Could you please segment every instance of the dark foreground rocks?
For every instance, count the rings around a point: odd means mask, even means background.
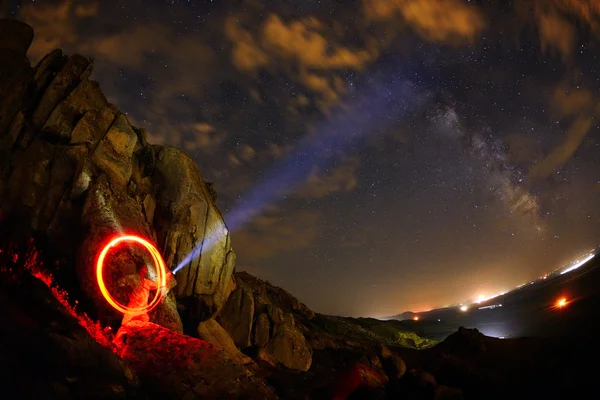
[[[0,325],[1,329],[0,354],[0,382],[3,392],[3,398],[38,399],[144,399],[148,396],[142,388],[135,372],[108,347],[110,343],[101,328],[89,320],[79,317],[58,300],[56,295],[43,281],[25,273],[17,275],[4,268],[0,272]]]
[[[214,399],[218,398],[245,399],[276,399],[275,392],[227,354],[224,350],[205,341],[193,338],[152,323],[134,322],[121,328],[117,334],[116,341],[118,354],[135,370],[144,386],[156,396],[165,399]]]

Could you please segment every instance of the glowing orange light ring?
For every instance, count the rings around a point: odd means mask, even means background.
[[[161,256],[156,247],[146,240],[137,236],[131,235],[126,235],[115,238],[104,247],[98,257],[96,267],[96,272],[98,284],[101,291],[107,302],[113,306],[117,310],[123,313],[135,314],[148,312],[154,308],[160,301],[163,293],[161,289],[166,287],[166,277],[167,275],[166,266]],[[108,251],[123,241],[130,242],[134,242],[143,245],[151,255],[157,272],[157,281],[159,284],[153,299],[149,304],[143,307],[133,308],[122,305],[111,296],[106,287],[103,277],[103,273],[104,261]]]

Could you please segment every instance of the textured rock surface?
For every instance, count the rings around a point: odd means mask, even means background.
[[[209,319],[200,323],[198,327],[198,337],[218,347],[220,347],[227,352],[232,359],[241,364],[245,365],[252,364],[253,360],[249,357],[243,354],[237,347],[227,332],[213,319]]]
[[[218,318],[220,323],[231,336],[236,345],[242,349],[251,345],[251,334],[254,311],[254,299],[251,291],[246,286],[238,286],[231,294],[226,304]]]
[[[7,398],[114,399],[141,399],[148,398],[142,393],[137,377],[111,350],[100,345],[81,325],[77,318],[58,301],[45,283],[25,273],[17,277],[4,269],[0,274],[0,325],[2,329],[2,339],[0,343],[0,382]]]
[[[225,306],[217,317],[219,322],[231,336],[238,347],[243,349],[250,346],[264,347],[274,361],[290,369],[303,371],[307,371],[310,367],[312,362],[312,350],[304,335],[302,325],[299,321],[312,318],[315,314],[303,304],[282,289],[271,285],[246,273],[242,272],[235,275],[237,287],[231,294]]]
[[[23,24],[0,19],[0,173],[0,222],[5,228],[36,236],[50,251],[45,254],[53,260],[61,260],[62,269],[54,271],[60,285],[83,300],[91,313],[118,320],[119,315],[111,310],[97,288],[94,264],[101,245],[120,232],[139,234],[155,242],[171,269],[184,261],[184,268],[176,275],[177,283],[171,294],[151,315],[153,322],[181,331],[182,326],[176,303],[191,311],[186,313],[196,323],[209,318],[219,311],[233,288],[231,278],[235,262],[229,234],[214,199],[196,164],[180,150],[147,144],[145,130],[132,127],[125,115],[107,101],[97,82],[90,80],[92,66],[89,60],[79,55],[65,56],[58,49],[45,57],[32,69],[24,54],[31,41],[31,29]],[[127,297],[115,286],[118,279],[135,272],[135,265],[149,262],[146,254],[138,249],[123,247],[116,251],[106,268],[108,290],[116,297]]]
[[[304,336],[293,324],[293,319],[290,319],[274,327],[273,336],[266,345],[266,349],[273,355],[274,359],[286,367],[295,370],[306,371],[310,368],[312,361],[312,352]]]
[[[167,399],[239,398],[254,399],[272,399],[276,397],[271,390],[259,379],[255,377],[241,365],[234,362],[225,351],[205,341],[192,338],[151,323],[135,322],[122,328],[116,336],[120,354],[138,374],[143,385],[151,390],[154,395]]]

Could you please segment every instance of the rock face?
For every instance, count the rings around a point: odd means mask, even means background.
[[[243,349],[251,345],[250,339],[254,313],[254,299],[251,290],[244,286],[238,286],[231,294],[219,317],[222,325],[230,334],[233,340],[237,346]]]
[[[275,395],[263,382],[256,378],[242,366],[234,362],[225,351],[205,341],[192,338],[151,323],[134,322],[121,328],[117,336],[117,344],[120,349],[119,353],[132,367],[138,374],[143,385],[151,389],[155,397],[170,399],[239,398],[254,399],[275,399]]]
[[[59,284],[87,305],[89,312],[110,319],[119,319],[99,291],[95,275],[95,260],[102,246],[119,233],[134,233],[156,243],[171,270],[181,263],[183,267],[176,276],[177,284],[172,293],[151,315],[152,321],[181,332],[182,326],[176,302],[187,310],[186,315],[196,324],[211,317],[221,309],[233,287],[231,280],[235,259],[229,234],[213,195],[195,163],[180,150],[148,144],[144,130],[132,126],[125,115],[107,101],[97,82],[91,81],[92,63],[80,55],[66,56],[59,50],[50,53],[32,69],[25,55],[32,38],[31,28],[15,21],[0,20],[0,223],[3,229],[38,238],[48,250],[45,254],[59,262],[53,272]],[[116,281],[134,273],[137,265],[148,262],[148,256],[140,249],[124,246],[115,251],[105,268],[105,277],[109,291],[123,302],[128,294],[120,291]],[[154,266],[149,264],[150,272],[154,273]]]
[[[198,337],[226,351],[232,359],[241,364],[246,365],[252,364],[253,360],[249,357],[243,354],[237,347],[227,332],[213,319],[209,319],[209,320],[201,322],[198,327]]]
[[[315,315],[303,304],[282,289],[271,285],[244,272],[240,272],[235,275],[237,287],[233,292],[217,318],[220,324],[232,337],[237,346],[242,349],[252,346],[262,349],[258,354],[268,351],[271,359],[287,368],[295,370],[306,371],[310,368],[312,361],[312,350],[305,337],[300,321],[311,318]]]
[[[23,273],[17,276],[9,272],[7,268],[0,270],[0,301],[2,305],[0,313],[0,325],[2,329],[2,340],[0,344],[0,382],[10,398],[43,398],[66,399],[86,398],[93,399],[146,399],[147,395],[142,392],[138,379],[131,369],[108,348],[101,346],[81,324],[71,311],[60,303],[47,285],[27,273]]]

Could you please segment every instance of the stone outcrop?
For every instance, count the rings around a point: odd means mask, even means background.
[[[301,321],[312,318],[315,314],[303,304],[282,289],[269,284],[244,272],[235,274],[237,287],[231,294],[226,304],[216,318],[221,325],[232,337],[237,346],[242,349],[253,346],[269,353],[271,359],[287,368],[295,370],[306,371],[310,368],[312,361],[312,350],[304,335]]]
[[[253,360],[249,357],[243,354],[236,346],[234,342],[226,331],[213,319],[209,319],[200,323],[198,327],[198,337],[216,346],[221,348],[227,352],[232,359],[241,364],[245,365],[249,365],[253,363]]]
[[[99,291],[95,275],[95,260],[102,246],[116,234],[131,233],[143,236],[156,244],[171,269],[181,264],[183,268],[176,275],[177,284],[169,296],[151,315],[152,321],[179,331],[183,329],[177,306],[196,324],[211,317],[221,309],[233,287],[231,277],[235,262],[229,233],[215,202],[214,193],[205,181],[196,164],[180,150],[148,144],[144,130],[132,126],[125,114],[109,103],[96,82],[90,79],[93,63],[80,55],[66,56],[59,50],[53,51],[32,68],[25,55],[32,38],[31,27],[15,21],[0,20],[0,222],[5,230],[38,238],[48,250],[45,254],[58,263],[48,263],[61,286],[80,298],[92,314],[116,320],[120,316],[110,308]],[[148,263],[148,256],[140,249],[123,247],[116,250],[105,269],[107,285],[112,295],[126,302],[127,294],[120,291],[116,283],[121,277],[135,273],[136,264]]]
[[[242,349],[251,345],[251,335],[254,312],[254,298],[250,289],[245,286],[238,286],[231,294],[228,300],[219,316],[219,320],[222,326],[228,331],[236,345]]]
[[[147,393],[143,392],[136,374],[117,356],[107,347],[98,342],[109,343],[102,331],[96,330],[94,336],[89,332],[99,328],[76,314],[73,309],[61,303],[52,289],[40,280],[26,273],[16,274],[10,272],[0,256],[0,304],[0,324],[2,331],[2,340],[0,344],[0,379],[6,398],[101,399],[147,399]]]
[[[184,335],[151,323],[135,322],[121,328],[117,335],[118,354],[135,370],[144,386],[151,390],[154,396],[169,399],[241,398],[252,399],[273,399],[277,398],[270,388],[239,364],[234,362],[224,350],[207,342]]]

